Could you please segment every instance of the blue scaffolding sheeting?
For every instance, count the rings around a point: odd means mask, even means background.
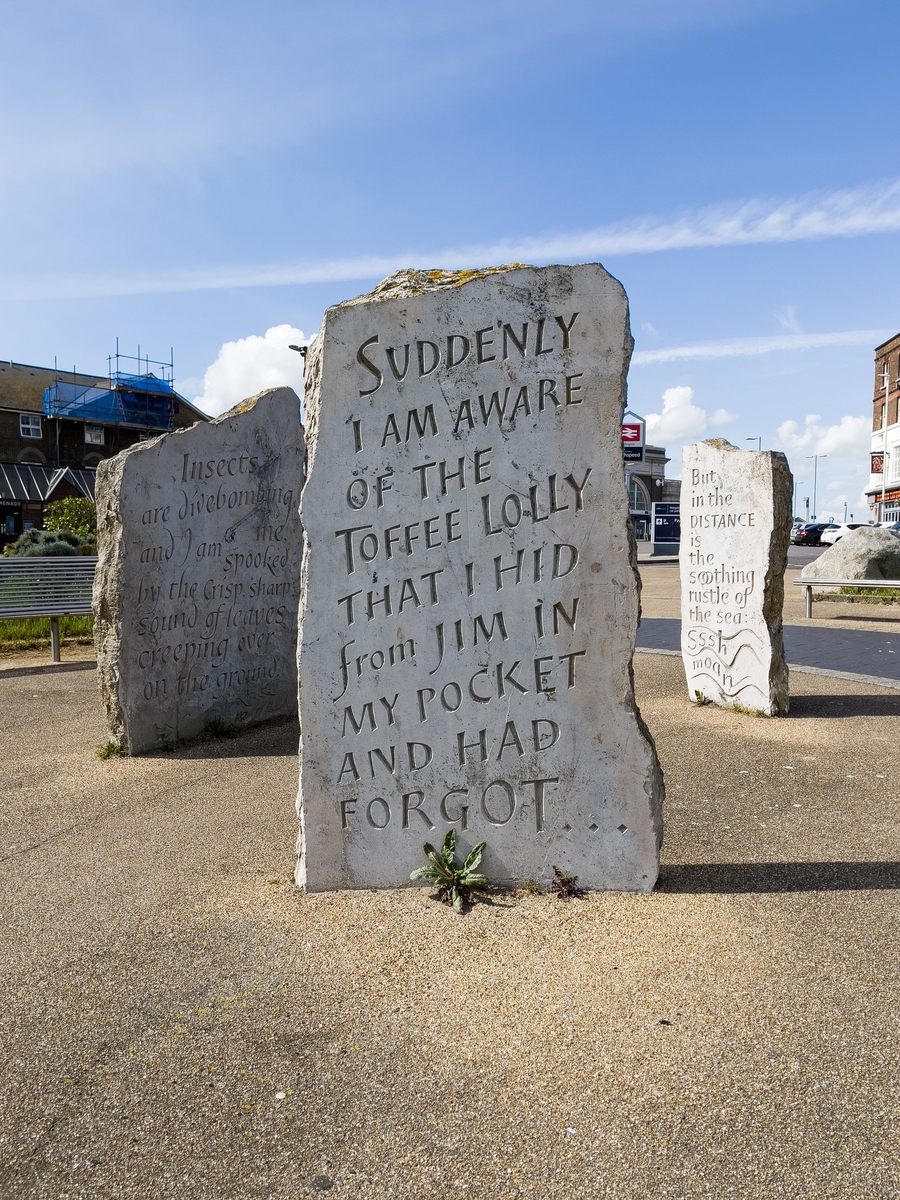
[[[107,387],[88,386],[62,380],[56,381],[45,390],[42,409],[46,416],[58,416],[90,422],[126,424],[163,431],[171,430],[173,426],[172,416],[175,393],[171,383],[151,375],[139,376],[114,372]]]

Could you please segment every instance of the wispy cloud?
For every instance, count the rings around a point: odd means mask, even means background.
[[[861,188],[812,193],[781,200],[756,199],[693,210],[669,219],[649,216],[584,232],[565,233],[424,251],[411,249],[389,254],[332,258],[323,261],[176,270],[153,274],[71,275],[7,281],[0,291],[0,298],[12,300],[165,293],[253,287],[284,286],[378,279],[404,266],[464,268],[501,262],[568,262],[705,247],[728,247],[852,237],[900,231],[900,180]],[[674,357],[707,357],[677,353]]]
[[[849,346],[862,345],[873,347],[891,335],[891,330],[860,330],[813,334],[776,335],[715,341],[693,345],[635,352],[632,359],[632,365],[645,365],[689,359],[709,359],[757,356],[779,351],[807,350],[833,346]]]

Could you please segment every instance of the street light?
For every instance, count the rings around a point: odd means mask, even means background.
[[[761,436],[759,437],[749,437],[745,440],[750,441],[757,441],[758,445],[758,450],[761,451]]]
[[[292,344],[288,346],[289,349],[300,353],[304,360],[305,360],[307,354],[308,346],[300,346]]]
[[[819,459],[827,457],[827,455],[810,455],[812,456],[805,456],[814,460],[814,476],[813,499],[813,520],[817,520],[816,508],[817,510],[817,464]]]

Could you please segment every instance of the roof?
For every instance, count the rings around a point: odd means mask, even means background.
[[[888,348],[894,346],[892,345],[900,340],[900,333],[897,333],[876,347],[875,350],[876,355]]]
[[[59,468],[33,464],[0,463],[0,500],[49,501],[58,487],[65,482],[73,486],[84,496],[93,500],[95,472],[89,469]]]
[[[0,407],[42,413],[44,391],[58,379],[64,380],[88,387],[108,384],[107,378],[40,367],[0,360]]]
[[[77,389],[98,387],[108,391],[110,385],[109,376],[100,376],[18,363],[8,360],[0,360],[0,407],[18,411],[44,413],[44,391],[58,381],[70,385],[75,384]],[[176,392],[172,395],[200,420],[208,421],[209,417]]]

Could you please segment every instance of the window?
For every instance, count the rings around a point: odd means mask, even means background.
[[[104,429],[100,427],[85,425],[85,443],[92,445],[104,445]]]
[[[629,509],[633,512],[641,512],[646,513],[650,511],[650,504],[643,488],[639,482],[632,476],[629,485]]]
[[[893,448],[891,460],[891,479],[896,480],[900,479],[900,445],[897,445]]]
[[[40,416],[35,414],[26,414],[20,414],[20,436],[24,438],[35,438],[39,439],[42,437],[41,422]]]

